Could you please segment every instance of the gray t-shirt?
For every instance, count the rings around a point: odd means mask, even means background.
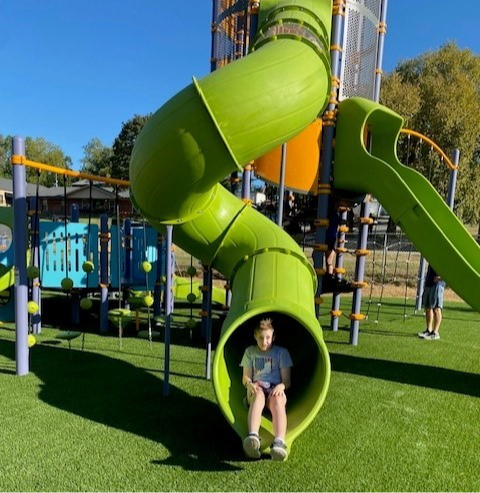
[[[253,381],[267,382],[274,386],[281,383],[281,376],[280,369],[287,368],[294,366],[288,350],[282,347],[274,345],[267,351],[262,351],[255,345],[247,348],[244,353],[240,366],[252,369]]]

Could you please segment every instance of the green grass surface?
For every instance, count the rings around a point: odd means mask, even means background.
[[[288,462],[275,463],[267,459],[252,463],[244,459],[240,440],[226,423],[215,401],[212,382],[205,380],[205,350],[194,346],[186,333],[174,333],[171,351],[170,396],[162,397],[164,343],[150,342],[126,334],[121,345],[115,334],[99,337],[83,318],[86,328],[83,352],[81,337],[68,344],[55,338],[58,329],[46,328],[30,352],[30,375],[15,377],[15,349],[13,328],[0,328],[0,414],[2,418],[0,449],[0,491],[480,491],[480,317],[462,304],[449,303],[444,312],[441,341],[421,341],[415,334],[424,328],[422,315],[403,317],[403,300],[384,300],[378,323],[363,321],[358,347],[349,346],[348,320],[342,316],[339,332],[329,330],[329,315],[320,317],[333,368],[330,389],[324,406],[312,425],[294,442]]]

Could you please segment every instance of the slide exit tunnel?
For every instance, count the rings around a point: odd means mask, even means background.
[[[293,359],[292,388],[289,392],[287,443],[291,443],[314,419],[325,399],[330,379],[330,361],[315,311],[314,297],[316,286],[315,272],[297,243],[271,221],[234,196],[219,184],[226,176],[295,136],[313,122],[326,106],[331,88],[329,57],[332,0],[293,0],[278,2],[266,0],[262,3],[258,33],[250,54],[192,83],[167,102],[154,114],[137,138],[130,162],[131,197],[138,210],[161,232],[168,223],[174,225],[174,242],[205,264],[210,265],[231,280],[232,290],[231,310],[223,325],[220,340],[215,352],[212,375],[217,400],[224,416],[242,438],[247,432],[247,410],[242,403],[245,393],[241,380],[240,359],[246,347],[254,343],[253,328],[259,318],[271,317],[277,330],[276,342],[290,350]],[[272,425],[267,413],[261,424],[262,446],[267,449],[273,437]]]

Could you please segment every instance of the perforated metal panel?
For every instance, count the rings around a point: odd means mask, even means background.
[[[212,60],[212,70],[219,68],[245,55],[246,19],[246,12],[248,5],[248,0],[214,0],[214,6],[212,31],[213,37]]]
[[[345,99],[349,97],[358,96],[370,99],[374,98],[374,88],[378,41],[378,25],[380,20],[381,6],[381,0],[347,0],[342,51],[339,100]]]

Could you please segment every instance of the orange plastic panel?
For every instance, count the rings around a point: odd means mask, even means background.
[[[287,149],[285,179],[286,188],[299,193],[310,193],[317,194],[317,186],[320,161],[319,163],[321,138],[322,120],[318,119],[287,143]],[[278,185],[280,181],[281,146],[274,149],[254,162],[255,175],[267,182]]]

